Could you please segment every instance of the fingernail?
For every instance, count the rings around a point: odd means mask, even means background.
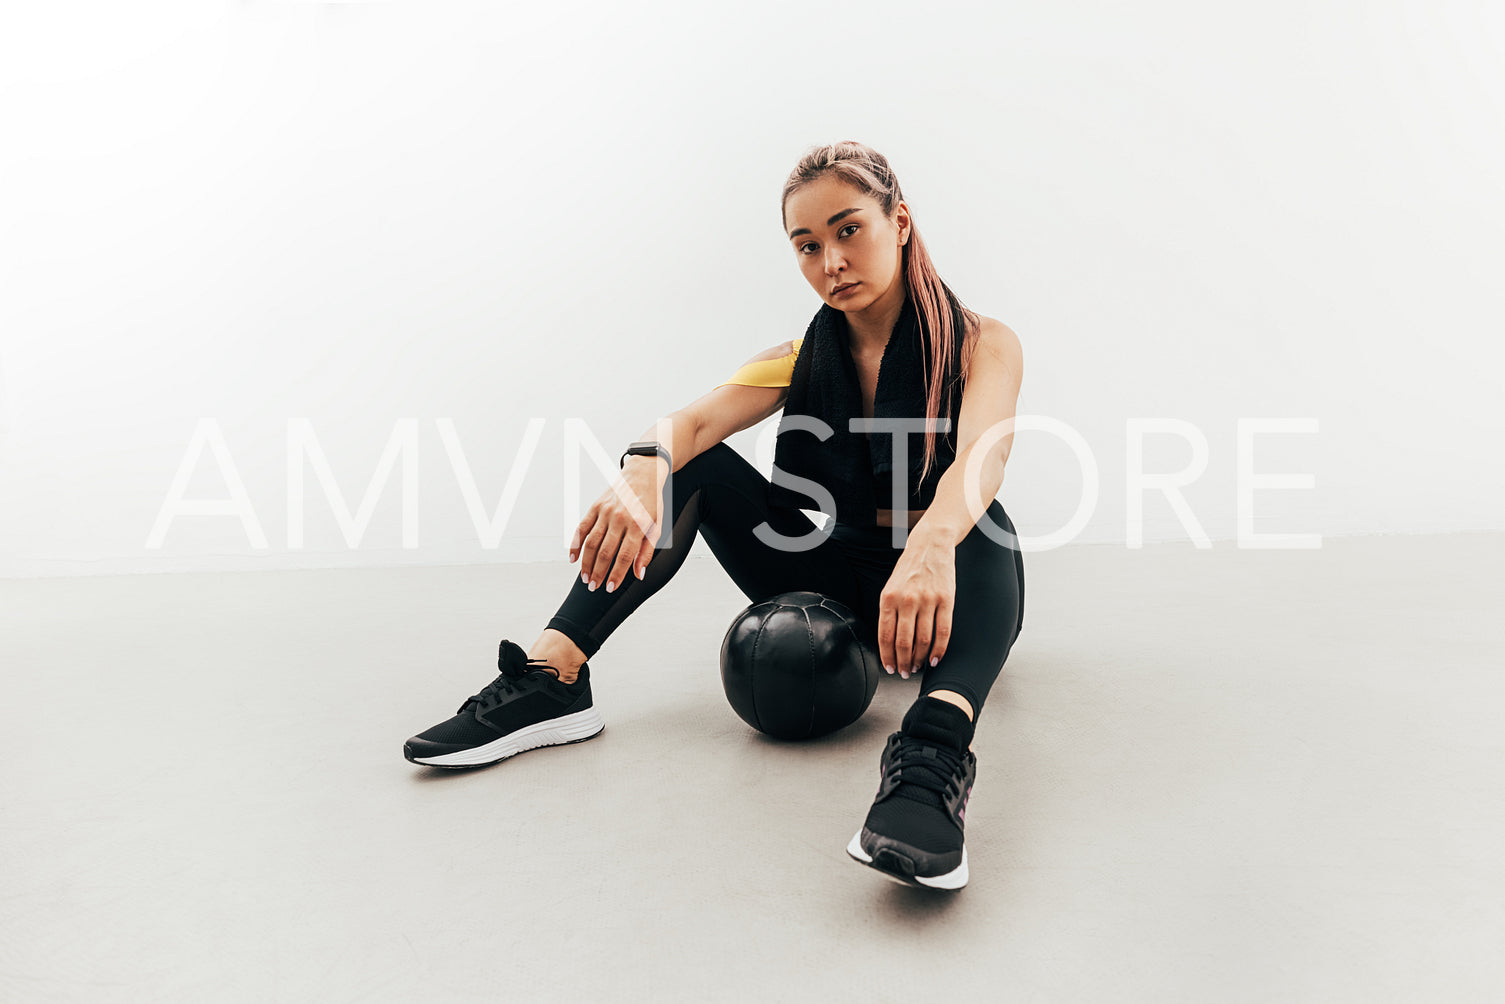
[[[908,679],[909,675],[907,672],[901,672],[900,674],[902,679]]]
[[[582,584],[588,584],[588,573],[582,572],[580,576],[580,580]]]
[[[932,668],[938,664],[938,657],[933,656],[930,660],[929,664]]]
[[[591,591],[595,591],[598,585],[597,581],[591,580],[588,585],[588,589]]]
[[[891,674],[895,671],[891,665],[885,664],[884,667],[887,672]]]
[[[608,581],[606,587],[606,591],[609,593],[614,591],[616,584],[614,580],[612,581]]]

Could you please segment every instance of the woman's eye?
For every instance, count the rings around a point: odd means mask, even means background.
[[[839,236],[845,232],[848,228],[855,230],[860,229],[860,225],[853,223],[845,226],[838,231]],[[803,255],[809,253],[807,249],[814,246],[812,241],[800,246],[800,251]]]

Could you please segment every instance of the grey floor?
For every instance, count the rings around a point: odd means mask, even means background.
[[[453,773],[406,763],[400,745],[491,679],[500,636],[531,643],[572,576],[559,564],[0,581],[4,767],[0,801],[0,1000],[782,1000],[1237,1001],[1499,1000],[1505,992],[1505,775],[1501,619],[1505,534],[1329,538],[1319,551],[1082,547],[1027,555],[1027,626],[987,704],[974,745],[980,770],[967,822],[972,884],[954,896],[901,888],[848,860],[843,847],[869,806],[881,746],[919,685],[887,677],[864,720],[814,744],[783,744],[754,734],[725,704],[715,660],[725,626],[746,601],[702,548],[591,662],[607,731],[589,743],[530,752],[491,768]]]

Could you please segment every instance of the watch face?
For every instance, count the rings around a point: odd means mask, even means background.
[[[623,453],[623,463],[627,456],[648,456],[653,457],[664,456],[667,460],[667,450],[654,443],[634,443]]]

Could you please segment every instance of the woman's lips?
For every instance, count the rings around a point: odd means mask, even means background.
[[[855,289],[861,283],[852,283],[844,287],[836,289],[833,293],[834,296],[843,296]]]

